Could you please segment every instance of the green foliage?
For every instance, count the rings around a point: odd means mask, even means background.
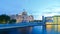
[[[8,15],[2,14],[4,15],[0,15],[0,24],[5,24],[9,22],[10,21],[10,17]]]
[[[11,24],[16,22],[16,19],[14,19],[10,20],[10,16],[3,14],[4,15],[0,15],[0,24],[8,24],[6,23]]]
[[[14,24],[16,21],[16,19],[11,19],[13,20],[10,20],[9,24]]]

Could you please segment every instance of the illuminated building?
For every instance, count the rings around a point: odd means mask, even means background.
[[[16,23],[27,22],[32,22],[34,19],[35,18],[31,15],[28,16],[26,11],[22,11],[24,12],[14,15],[10,15],[11,19],[16,19]]]
[[[18,15],[17,14],[16,19],[17,22],[15,23],[18,23],[22,21],[23,20],[22,15]]]
[[[34,17],[32,15],[28,16],[29,23],[30,22],[34,21]]]
[[[55,26],[55,30],[57,31],[57,28],[59,32],[60,30],[60,24],[59,26],[60,22],[60,15],[55,15],[57,16],[53,16],[53,24],[59,24]]]
[[[32,15],[28,16],[27,12],[24,10],[21,14],[17,14],[16,17],[17,23],[24,22],[22,23],[26,22],[30,22],[34,20],[34,17]]]
[[[53,16],[53,20],[54,24],[60,24],[60,16]]]
[[[47,25],[49,24],[53,24],[53,17],[45,17],[46,25],[47,30],[51,31],[52,27],[54,26],[51,25]]]

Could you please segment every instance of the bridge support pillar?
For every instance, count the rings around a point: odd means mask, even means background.
[[[46,23],[45,18],[46,17],[42,16],[43,22],[43,32],[41,33],[46,34],[47,33],[46,28]]]

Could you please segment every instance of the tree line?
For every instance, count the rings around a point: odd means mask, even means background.
[[[11,19],[11,17],[5,14],[1,14],[3,15],[0,15],[0,24],[11,24],[16,23],[16,19]]]

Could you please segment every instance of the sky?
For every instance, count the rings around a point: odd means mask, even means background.
[[[34,17],[34,19],[39,20],[41,19],[41,16],[47,16],[60,15],[60,0],[0,0],[0,14],[6,14],[10,15],[11,14],[18,14],[24,11],[23,10],[24,8],[29,15],[33,15]]]

